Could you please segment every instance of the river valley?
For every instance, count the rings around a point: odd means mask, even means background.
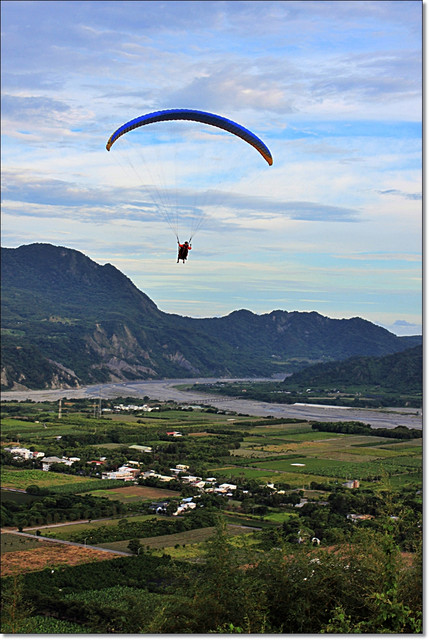
[[[198,390],[186,391],[176,388],[180,385],[197,383],[201,384],[219,381],[231,382],[236,380],[215,378],[196,378],[192,379],[145,380],[120,383],[110,383],[85,386],[76,389],[34,390],[3,392],[2,397],[3,401],[11,400],[20,401],[28,399],[35,401],[53,400],[63,398],[93,398],[110,399],[120,396],[129,396],[139,398],[148,397],[152,400],[171,400],[182,403],[213,406],[221,410],[227,410],[255,416],[270,416],[281,418],[299,418],[303,420],[332,421],[355,420],[370,424],[374,428],[392,428],[402,425],[412,428],[422,429],[423,421],[421,409],[410,408],[374,409],[364,409],[306,404],[295,404],[291,405],[270,403],[210,394]]]

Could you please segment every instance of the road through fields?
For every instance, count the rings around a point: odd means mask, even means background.
[[[120,396],[128,396],[138,398],[148,397],[152,400],[171,400],[186,404],[210,405],[222,410],[227,410],[254,416],[272,416],[278,418],[296,418],[304,420],[331,421],[355,420],[370,424],[374,428],[392,428],[402,425],[412,428],[422,429],[423,422],[421,409],[408,408],[376,409],[360,409],[307,404],[298,404],[290,405],[270,403],[215,395],[197,390],[185,391],[176,388],[182,384],[202,384],[220,381],[227,382],[238,381],[234,379],[208,378],[198,378],[194,379],[176,379],[149,381],[135,381],[123,383],[111,383],[86,386],[78,389],[3,392],[2,399],[20,401],[28,399],[36,401],[54,401],[61,398],[93,398],[110,399]],[[244,382],[250,379],[238,379]]]

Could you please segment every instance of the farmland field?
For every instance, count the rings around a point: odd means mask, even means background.
[[[91,562],[95,562],[112,558],[112,554],[104,551],[95,549],[71,546],[55,543],[48,543],[43,546],[41,545],[29,550],[11,552],[2,554],[1,572],[1,576],[17,575],[32,571],[39,571],[47,567],[52,568],[67,565],[76,565]]]
[[[280,471],[311,472],[318,473],[322,475],[328,471],[337,470],[339,466],[337,460],[322,459],[306,457],[294,458],[269,462],[264,462],[258,463],[258,468],[262,468],[271,471]],[[345,470],[348,465],[343,465]]]
[[[388,439],[369,436],[359,436],[318,432],[313,431],[287,437],[283,436],[263,438],[261,443],[254,439],[246,438],[239,449],[231,452],[235,457],[246,458],[267,458],[268,462],[270,458],[284,454],[298,454],[335,459],[341,461],[356,461],[357,457],[362,461],[366,461],[375,456],[380,458],[398,454],[386,450],[378,449],[377,445],[385,445]],[[370,450],[362,445],[372,446]],[[353,449],[356,444],[358,448]]]
[[[160,412],[154,411],[149,413],[145,413],[137,415],[112,414],[109,416],[112,421],[129,422],[133,423],[139,421],[161,424],[165,424],[171,427],[182,425],[185,423],[191,425],[226,422],[225,415],[218,415],[199,410],[188,411],[184,410],[172,410]]]
[[[233,467],[229,466],[227,467],[218,467],[210,469],[210,473],[224,477],[231,478],[235,477],[236,478],[240,477],[249,478],[265,478],[270,473],[262,469],[257,469],[250,467]]]
[[[314,433],[310,425],[305,422],[297,423],[271,424],[246,427],[246,431],[252,434],[265,435],[288,435],[308,433]]]
[[[13,418],[4,418],[2,421],[2,440],[5,441],[13,440],[15,443],[18,439],[21,441],[25,438],[26,440],[34,438],[50,439],[54,436],[60,435],[73,434],[83,429],[83,419],[79,425],[76,418],[74,422],[69,422],[65,418],[62,423],[54,422],[43,422],[43,420],[36,422],[31,420],[27,421],[17,420]]]
[[[39,529],[42,535],[47,535],[60,540],[70,540],[73,535],[84,530],[98,529],[101,526],[117,526],[119,521],[122,518],[116,518],[114,519],[109,519],[95,520],[90,522],[86,521],[81,523],[77,523],[65,524],[60,526],[48,527],[44,526],[42,527],[26,528],[25,531],[29,533],[35,533],[35,531]],[[128,522],[140,522],[157,517],[153,515],[127,516],[126,518]]]
[[[326,476],[313,473],[303,470],[297,472],[296,469],[301,469],[298,467],[290,467],[295,471],[283,471],[285,472],[278,471],[264,477],[268,480],[268,482],[282,483],[290,485],[291,489],[299,489],[309,488],[312,482],[321,483],[326,482]]]
[[[48,542],[40,541],[34,538],[30,538],[22,536],[17,535],[12,533],[2,532],[1,539],[1,553],[7,553],[19,551],[24,551],[29,549],[38,548],[51,544]]]
[[[32,429],[37,428],[37,424],[33,421],[22,420],[14,418],[4,418],[2,421],[2,425],[3,437],[5,432],[9,432],[12,429],[21,429],[19,430]],[[43,428],[43,423],[40,427]]]
[[[396,442],[391,444],[386,442],[383,446],[383,448],[388,448],[394,450],[405,450],[410,453],[414,453],[421,454],[423,442],[422,438],[409,441],[403,442]],[[384,446],[390,444],[390,447]]]
[[[214,533],[215,527],[206,527],[180,533],[140,539],[140,543],[144,548],[148,547],[151,549],[163,550],[171,555],[175,555],[184,558],[184,553],[182,550],[174,552],[175,545],[179,545],[183,549],[183,545],[197,545],[208,540]],[[127,551],[128,540],[121,541],[101,543],[97,546],[117,551]],[[227,532],[229,536],[244,535],[250,532],[239,525],[227,525]],[[188,557],[195,557],[202,554],[201,548],[195,547],[188,549]]]
[[[326,477],[307,471],[297,471],[298,467],[291,467],[289,472],[269,468],[265,469],[257,468],[248,467],[220,467],[212,468],[209,472],[226,478],[227,482],[242,477],[248,479],[258,479],[262,482],[287,483],[292,488],[301,488],[305,486],[309,486],[311,482],[316,482],[320,483],[326,481]],[[260,463],[255,463],[255,466],[260,467]],[[267,463],[267,467],[271,467],[271,463]]]
[[[306,628],[309,602],[328,624],[332,602],[349,609],[348,595],[363,578],[359,606],[370,610],[375,598],[385,587],[383,568],[390,560],[390,549],[379,543],[386,512],[396,517],[388,522],[392,545],[418,558],[421,531],[422,439],[400,441],[412,434],[398,431],[394,438],[380,437],[375,430],[369,435],[314,430],[309,422],[288,422],[281,418],[231,417],[206,410],[183,411],[163,406],[163,412],[140,415],[122,414],[96,419],[90,399],[79,404],[79,413],[72,415],[72,404],[64,403],[64,419],[58,420],[58,407],[10,407],[16,416],[30,417],[29,421],[6,418],[6,431],[19,445],[45,451],[47,456],[76,457],[76,464],[62,473],[40,471],[40,460],[16,460],[9,452],[3,451],[2,483],[4,488],[3,512],[2,559],[6,609],[11,596],[22,590],[24,601],[32,604],[19,633],[108,633],[143,634],[216,632],[224,621],[252,634],[268,628],[284,633],[284,611],[299,617],[299,625],[292,632]],[[105,471],[116,471],[127,465],[140,470],[140,477],[132,482],[100,479],[101,469],[93,461],[102,460]],[[350,557],[360,562],[349,588],[342,558],[338,567],[334,550],[345,544],[352,549]],[[234,600],[234,606],[224,616],[204,627],[207,611]],[[172,486],[146,473],[152,469],[158,474],[173,476],[172,467],[182,468]],[[331,561],[309,566],[308,553],[322,554]],[[372,518],[369,522],[355,524],[347,517],[351,512]],[[182,500],[196,503],[178,517],[173,515]],[[237,489],[223,495],[218,486],[226,481],[237,485]],[[164,515],[155,515],[153,502],[166,502]],[[283,590],[277,600],[283,611],[270,607],[280,586]],[[317,571],[317,581],[295,580],[304,571],[309,578]],[[403,582],[407,589],[417,581],[417,571]],[[344,486],[346,479],[360,479],[360,487]],[[256,615],[252,631],[246,616],[253,611]],[[202,477],[207,483],[204,487],[187,476]],[[184,437],[174,438],[167,432],[179,429]],[[312,548],[312,535],[320,541],[320,549]],[[26,494],[29,484],[44,489]],[[415,615],[412,596],[406,604]],[[266,611],[272,627],[265,627]],[[313,635],[324,631],[319,623]],[[342,429],[355,428],[346,423]]]
[[[230,455],[240,458],[249,458],[266,459],[271,457],[275,457],[279,454],[275,451],[269,451],[258,449],[253,449],[247,446],[242,447],[239,449],[230,451]]]
[[[264,444],[269,442],[284,441],[285,443],[296,442],[301,442],[312,441],[316,442],[326,440],[337,439],[341,439],[348,436],[345,434],[334,434],[326,432],[319,432],[312,430],[305,429],[298,432],[279,431],[277,426],[276,431],[272,431],[268,433],[259,432],[259,435],[264,435]],[[252,430],[252,435],[257,432]]]
[[[408,485],[413,486],[417,486],[422,484],[422,472],[417,473],[406,473],[399,475],[394,475],[390,477],[389,481],[392,488],[395,489]]]
[[[40,487],[52,487],[70,484],[76,484],[85,483],[98,480],[73,475],[50,472],[45,472],[39,469],[11,469],[1,468],[1,486],[5,488],[25,489],[31,485],[37,485]]]
[[[102,489],[91,492],[87,495],[106,497],[113,500],[118,500],[125,503],[148,500],[152,500],[156,501],[165,498],[176,498],[180,496],[180,492],[161,488],[134,485],[129,486],[103,490]]]
[[[144,589],[132,587],[126,587],[119,585],[117,586],[94,590],[89,590],[79,593],[68,594],[64,596],[65,600],[70,600],[74,602],[93,603],[104,605],[107,602],[119,609],[126,611],[129,605],[128,597],[131,597],[140,601],[140,606],[154,606],[157,602],[163,598],[157,594],[151,593]]]
[[[277,523],[281,523],[286,522],[293,518],[297,518],[297,514],[293,513],[289,513],[280,511],[278,512],[273,512],[269,513],[266,517],[266,520]]]

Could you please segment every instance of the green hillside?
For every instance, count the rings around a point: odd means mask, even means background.
[[[290,389],[306,387],[323,388],[340,388],[344,390],[348,388],[382,388],[387,391],[407,393],[421,392],[422,388],[423,366],[423,353],[422,346],[417,346],[402,352],[381,357],[353,357],[341,362],[335,362],[314,365],[292,375],[284,380],[284,386]]]

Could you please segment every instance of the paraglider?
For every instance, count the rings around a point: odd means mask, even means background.
[[[125,123],[115,130],[109,138],[105,147],[109,152],[113,145],[123,136],[134,130],[150,124],[172,121],[188,121],[205,124],[228,132],[239,138],[258,151],[270,167],[274,162],[270,151],[263,141],[250,131],[237,123],[222,116],[202,111],[189,109],[170,109],[148,113],[133,119]],[[197,222],[189,239],[186,243],[181,244],[179,240],[178,223],[173,217],[187,210],[186,205],[176,206],[166,203],[166,198],[161,202],[155,204],[157,209],[163,216],[175,235],[178,245],[178,254],[177,263],[180,259],[184,263],[188,256],[188,252],[191,248],[191,240],[200,226],[205,213],[200,213],[201,217]],[[160,191],[159,185],[155,185],[150,195],[155,193],[159,195]],[[193,205],[194,210],[203,208]],[[137,169],[132,164],[133,171]]]
[[[192,249],[192,248],[191,244],[186,241],[182,245],[178,240],[178,252],[177,263],[179,263],[179,260],[182,260],[184,264],[188,256],[188,251]]]

